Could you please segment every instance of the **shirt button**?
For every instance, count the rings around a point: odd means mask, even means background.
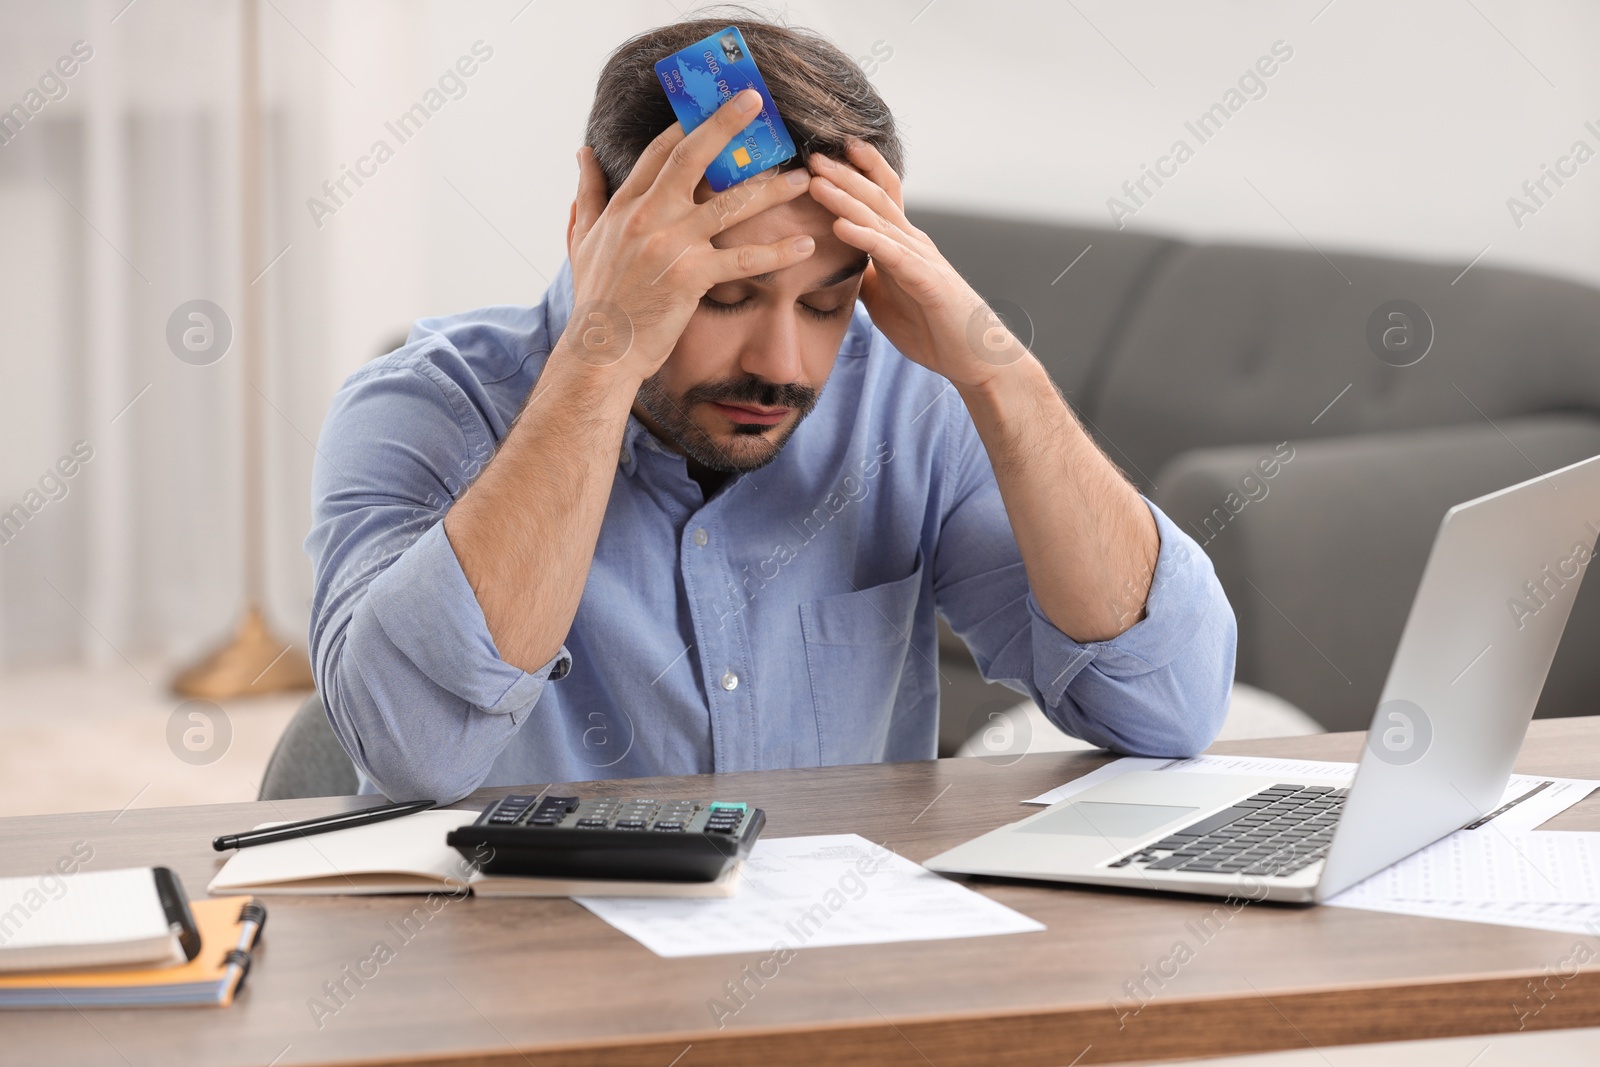
[[[697,546],[704,547],[708,542],[708,532],[703,528],[699,528],[694,532],[693,537],[694,541]]]
[[[730,670],[725,672],[721,678],[721,684],[724,689],[730,691],[735,689],[739,683],[739,679],[737,674]]]

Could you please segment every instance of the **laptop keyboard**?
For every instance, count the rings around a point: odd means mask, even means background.
[[[1112,861],[1111,867],[1137,866],[1141,869],[1282,877],[1293,874],[1326,855],[1348,789],[1280,783],[1172,833],[1169,837]]]

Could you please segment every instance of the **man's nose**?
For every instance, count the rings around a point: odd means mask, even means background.
[[[803,363],[799,336],[794,314],[786,309],[761,315],[755,320],[752,332],[746,336],[740,355],[740,369],[765,381],[781,385],[800,381],[803,374]]]

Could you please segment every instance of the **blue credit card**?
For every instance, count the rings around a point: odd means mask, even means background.
[[[762,110],[743,132],[729,143],[705,172],[712,190],[720,191],[796,156],[796,149],[737,26],[730,26],[656,63],[656,73],[686,134],[696,128],[728,100],[747,87],[757,89],[763,101]]]

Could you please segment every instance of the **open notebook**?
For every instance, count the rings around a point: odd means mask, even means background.
[[[462,854],[444,842],[447,832],[477,819],[476,810],[434,809],[369,825],[238,849],[206,887],[212,893],[247,891],[258,894],[343,895],[461,893],[464,889],[481,896],[731,897],[737,890],[740,868],[737,863],[715,881],[695,883],[594,879],[568,879],[486,874],[473,868]]]

